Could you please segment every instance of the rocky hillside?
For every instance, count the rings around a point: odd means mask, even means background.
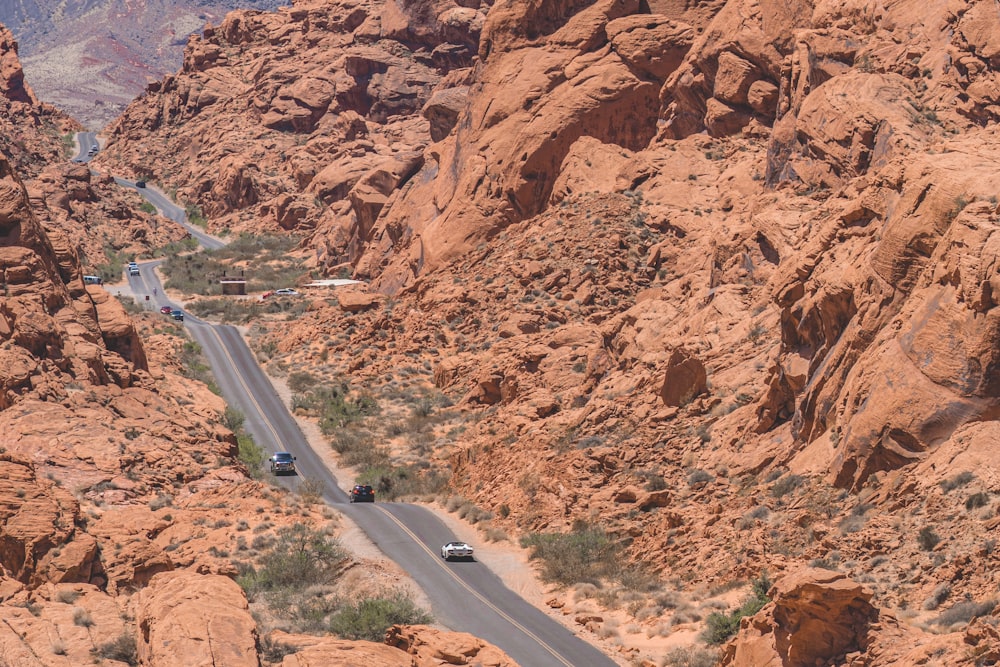
[[[216,22],[229,11],[238,8],[274,9],[280,3],[273,0],[174,2],[140,1],[120,2],[21,0],[0,4],[0,22],[9,28],[22,44],[21,60],[41,99],[55,105],[95,131],[113,119],[145,86],[148,80],[159,78],[178,67],[189,35],[200,30],[208,22]]]
[[[368,292],[313,299],[302,318],[261,330],[260,350],[280,354],[279,370],[311,373],[389,397],[405,381],[455,402],[447,414],[463,426],[421,435],[375,430],[408,478],[448,470],[451,487],[515,536],[598,527],[674,596],[689,597],[766,572],[779,579],[762,611],[723,652],[726,664],[918,664],[945,654],[948,664],[990,664],[1000,658],[996,628],[998,468],[996,453],[996,264],[1000,23],[993,1],[913,2],[599,2],[303,2],[271,14],[236,12],[189,45],[182,70],[149,88],[112,127],[102,165],[158,180],[204,212],[215,229],[308,231],[303,248],[318,274],[350,273],[369,282]],[[628,609],[642,631],[703,626],[675,604],[649,602]]]
[[[9,34],[3,33],[4,97],[0,98],[0,123],[13,141],[0,159],[0,367],[0,618],[0,665],[83,665],[87,664],[171,666],[182,664],[271,665],[356,665],[359,658],[372,665],[430,665],[441,655],[478,658],[500,666],[512,664],[502,652],[473,637],[422,626],[394,626],[389,644],[296,634],[302,620],[275,615],[269,597],[276,588],[287,607],[302,591],[262,580],[292,538],[306,536],[312,549],[327,556],[327,590],[307,593],[313,605],[330,598],[327,615],[340,608],[333,601],[378,592],[400,577],[382,564],[355,557],[338,545],[338,518],[306,494],[296,495],[252,478],[246,442],[237,439],[238,420],[201,379],[196,349],[180,329],[133,308],[98,285],[85,285],[80,252],[103,234],[120,234],[104,242],[135,253],[163,244],[172,235],[110,193],[110,182],[65,161],[61,139],[51,128],[72,129],[72,123],[37,103],[23,80]]]

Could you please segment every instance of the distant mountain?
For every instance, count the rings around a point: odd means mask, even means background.
[[[290,3],[276,0],[0,0],[0,22],[7,26],[18,40],[20,57],[27,80],[41,100],[52,103],[92,129],[99,129],[119,114],[126,104],[143,91],[149,79],[158,79],[179,67],[188,35],[200,32],[206,23],[218,23],[227,12],[237,8],[270,10]]]

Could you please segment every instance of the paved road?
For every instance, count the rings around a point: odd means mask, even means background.
[[[296,456],[300,477],[282,477],[283,482],[294,488],[305,478],[323,483],[325,499],[357,523],[383,552],[408,572],[429,597],[434,617],[447,627],[476,635],[502,648],[523,667],[614,667],[615,662],[507,588],[495,574],[479,561],[445,562],[439,557],[440,546],[456,538],[435,514],[422,506],[399,503],[351,504],[344,489],[348,480],[337,480],[309,444],[236,328],[229,325],[214,325],[187,314],[185,324],[193,339],[202,347],[224,398],[246,416],[245,428],[266,451],[289,451]],[[153,270],[162,260],[142,263],[139,276],[128,277],[131,288],[145,306],[157,312],[162,305],[178,306],[167,300]],[[182,222],[184,212],[165,199],[150,198],[151,189],[138,190],[171,218]]]
[[[99,143],[95,132],[81,132],[76,135],[78,147],[78,154],[74,156],[73,161],[78,162],[89,162],[93,155],[90,151],[93,147],[99,148]]]

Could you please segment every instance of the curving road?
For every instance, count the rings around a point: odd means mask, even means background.
[[[92,159],[93,155],[90,151],[92,147],[100,148],[96,132],[81,132],[76,134],[77,143],[79,152],[73,159],[74,162],[88,162]]]
[[[297,458],[297,466],[302,477],[323,483],[324,499],[355,521],[384,554],[400,565],[422,587],[431,603],[434,617],[448,628],[473,634],[498,646],[523,667],[614,667],[614,661],[510,590],[493,572],[480,562],[444,562],[438,554],[441,545],[456,538],[436,515],[424,507],[402,503],[351,504],[339,483],[307,441],[236,328],[226,325],[214,325],[186,314],[185,326],[206,355],[224,399],[245,415],[245,428],[266,451],[291,451]],[[149,301],[141,301],[155,311],[164,305],[178,306],[168,301],[153,270],[162,260],[141,263],[140,275],[128,279],[134,295],[150,295]],[[166,215],[192,229],[186,222],[183,210],[149,187],[136,190]],[[300,479],[283,477],[293,488]],[[116,178],[120,185],[135,187],[134,183]]]

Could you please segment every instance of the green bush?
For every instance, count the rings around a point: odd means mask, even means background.
[[[521,537],[521,547],[530,548],[529,558],[533,560],[537,559],[542,561],[542,578],[547,581],[568,585],[584,582],[598,584],[602,578],[613,576],[617,572],[618,555],[613,542],[602,529],[579,524],[571,533],[532,533]]]
[[[431,616],[417,606],[405,592],[395,591],[379,597],[362,600],[344,607],[334,614],[330,621],[330,631],[334,634],[347,639],[381,642],[388,628],[397,624],[427,624],[433,621]]]
[[[752,616],[762,609],[770,600],[767,594],[772,584],[770,579],[765,571],[757,578],[752,581],[752,591],[750,596],[746,598],[739,608],[728,614],[714,612],[706,618],[706,627],[701,636],[702,640],[711,645],[720,645],[726,641],[738,631],[742,617]]]
[[[237,580],[249,595],[282,589],[298,590],[316,584],[327,584],[333,581],[347,554],[336,539],[301,524],[297,523],[278,530],[276,539],[262,556],[258,568],[251,567]]]
[[[124,269],[129,259],[122,251],[114,247],[110,244],[106,243],[103,248],[103,252],[105,257],[105,262],[94,267],[95,273],[101,277],[104,282],[109,283],[116,283],[122,280]]]
[[[368,394],[362,394],[354,398],[349,398],[349,388],[345,382],[337,384],[313,387],[306,392],[295,394],[292,401],[292,409],[300,409],[316,417],[323,435],[332,435],[349,425],[366,417],[376,415],[381,411],[375,398]]]

